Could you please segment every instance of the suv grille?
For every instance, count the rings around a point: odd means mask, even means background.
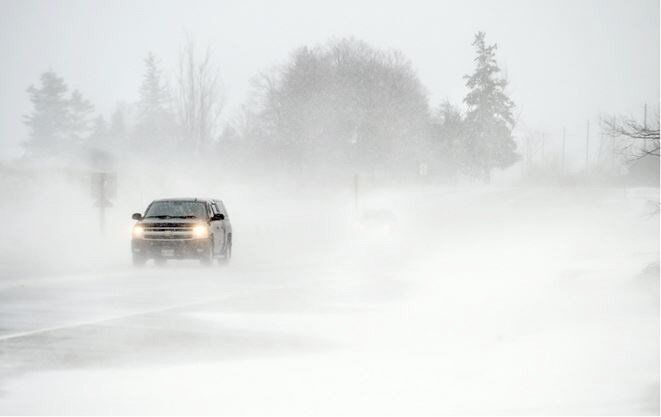
[[[193,225],[189,223],[153,223],[151,224],[144,224],[144,233],[143,238],[149,240],[178,240],[193,239]]]

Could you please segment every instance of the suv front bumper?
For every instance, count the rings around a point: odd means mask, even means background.
[[[188,239],[184,240],[172,239],[132,239],[131,243],[131,247],[133,255],[142,257],[146,259],[161,258],[184,259],[198,258],[207,256],[212,246],[210,237],[207,239]]]

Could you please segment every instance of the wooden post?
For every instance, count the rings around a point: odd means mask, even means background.
[[[564,126],[563,125],[562,132],[562,159],[561,174],[563,175],[565,174],[566,156],[566,130]]]
[[[588,168],[589,158],[589,149],[590,141],[589,143],[590,133],[590,122],[588,119],[587,123],[586,140],[585,159],[585,169],[587,173]]]

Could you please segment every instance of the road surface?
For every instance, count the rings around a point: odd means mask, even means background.
[[[52,273],[4,258],[0,276],[0,413],[5,414],[624,414],[659,414],[659,320],[658,217],[645,217],[645,192],[550,190],[507,190],[437,191],[430,189],[382,196],[365,205],[397,201],[397,228],[389,231],[360,231],[341,207],[323,215],[309,206],[282,206],[261,217],[247,209],[232,213],[237,235],[232,265],[204,268],[193,262],[172,263],[164,267],[131,268],[127,253],[109,263],[53,269]]]

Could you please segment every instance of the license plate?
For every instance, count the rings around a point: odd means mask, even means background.
[[[161,256],[164,256],[169,257],[174,256],[174,249],[161,249]]]

